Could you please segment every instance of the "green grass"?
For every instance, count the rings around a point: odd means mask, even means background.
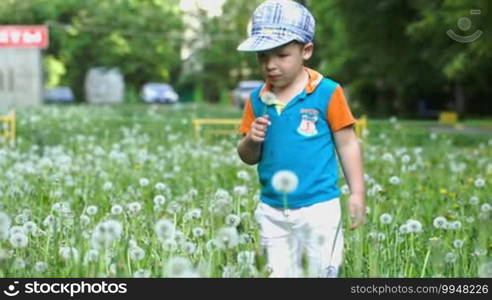
[[[192,118],[241,118],[242,112],[236,108],[201,104],[174,107],[138,105],[116,106],[50,106],[18,111],[18,139],[15,149],[0,145],[0,210],[10,216],[11,226],[26,226],[26,221],[33,221],[38,229],[28,233],[27,247],[14,248],[7,230],[0,238],[0,276],[9,277],[132,277],[137,270],[143,270],[153,277],[170,276],[165,266],[177,256],[186,258],[194,268],[184,276],[224,277],[266,277],[265,258],[258,242],[258,227],[253,216],[259,186],[255,167],[245,165],[238,158],[235,150],[239,136],[196,138],[191,122]],[[492,240],[490,214],[485,204],[492,204],[492,136],[459,133],[431,133],[436,122],[429,121],[383,120],[369,120],[369,132],[363,142],[368,211],[366,226],[353,232],[345,230],[345,262],[340,276],[350,277],[476,277],[481,267],[491,260]],[[96,226],[105,220],[118,220],[123,228],[121,235],[107,248],[100,248],[96,261],[84,262],[84,256],[95,246],[91,241]],[[236,229],[242,236],[241,242],[231,248],[221,249],[214,246],[220,229],[226,226],[226,217],[231,214],[242,217]],[[155,222],[161,219],[170,220],[179,232],[175,238],[177,248],[173,251],[163,247],[154,230]],[[461,229],[437,229],[432,224],[437,216],[444,216],[449,222],[461,221]],[[399,229],[411,218],[422,224],[422,232],[402,234]],[[78,252],[78,259],[64,259],[60,253],[61,247],[75,247]],[[254,252],[253,264],[238,262],[238,253]],[[490,124],[490,120],[466,120],[464,126],[482,126]],[[138,247],[146,253],[142,259],[137,260],[128,255]],[[378,219],[384,212],[392,215],[392,224],[382,224]],[[154,197],[158,195],[164,195],[166,200],[163,206],[155,206]],[[110,213],[114,205],[122,205],[124,212],[118,215]],[[96,214],[88,216],[86,208],[95,204],[98,209]],[[42,272],[35,267],[36,262],[45,262],[49,267]],[[142,209],[133,213],[127,209],[137,201]],[[201,209],[201,218],[192,218],[189,213],[195,209]],[[233,192],[238,185],[246,188],[246,194]],[[251,179],[239,179],[237,173],[245,171]],[[348,228],[349,222],[344,204],[344,227]],[[453,246],[454,240],[461,240],[464,244],[460,249]],[[399,185],[389,183],[392,176],[399,178]],[[202,237],[192,234],[198,228],[204,231]],[[51,214],[55,225],[48,225],[46,219]],[[70,207],[64,211],[57,208],[61,203]],[[478,197],[478,204],[470,202],[471,197]],[[166,188],[156,189],[158,183],[165,184]],[[483,186],[475,186],[481,179],[485,181]],[[0,229],[6,228],[0,217]],[[112,185],[111,189],[104,188],[109,181]]]

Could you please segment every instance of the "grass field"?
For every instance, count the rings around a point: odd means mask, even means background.
[[[0,145],[0,277],[266,277],[265,258],[259,247],[257,226],[252,213],[256,205],[259,186],[254,167],[243,164],[236,155],[237,136],[196,138],[191,122],[192,118],[215,117],[240,118],[241,112],[236,109],[206,105],[164,106],[133,106],[116,107],[49,106],[28,110],[18,110],[18,140],[15,148]],[[345,231],[345,263],[342,268],[341,277],[492,277],[492,223],[490,218],[492,201],[492,134],[468,134],[458,131],[442,133],[434,130],[435,122],[389,120],[370,120],[363,144],[368,211],[366,225],[357,231]],[[492,122],[471,120],[462,123],[466,126],[489,128]],[[340,184],[346,200],[347,187],[342,179]],[[349,221],[345,213],[345,228]]]

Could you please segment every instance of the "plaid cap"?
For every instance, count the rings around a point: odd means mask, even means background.
[[[263,51],[275,48],[286,44],[295,40],[303,43],[307,43],[312,41],[314,37],[315,20],[311,13],[302,5],[296,2],[289,0],[267,0],[255,9],[252,18],[252,26],[250,36],[245,41],[241,43],[237,49],[239,51]]]

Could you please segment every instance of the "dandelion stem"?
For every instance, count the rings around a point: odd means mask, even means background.
[[[431,249],[429,248],[427,252],[424,260],[424,264],[422,268],[422,270],[420,276],[421,278],[425,276],[425,270],[427,266],[430,255]]]

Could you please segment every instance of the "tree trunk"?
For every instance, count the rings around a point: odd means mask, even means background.
[[[454,91],[455,105],[456,110],[459,115],[462,116],[465,114],[466,110],[466,101],[463,87],[460,83],[456,83],[454,87]]]

